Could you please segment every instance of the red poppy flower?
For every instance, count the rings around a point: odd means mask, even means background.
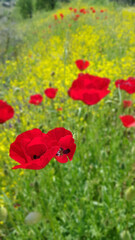
[[[56,88],[47,88],[44,92],[47,97],[53,99],[54,99],[57,93],[58,89]]]
[[[90,7],[90,10],[93,10],[93,7]]]
[[[8,103],[3,101],[3,100],[0,100],[0,124],[1,124],[12,118],[14,115],[14,110],[11,106],[7,104]]]
[[[14,208],[17,208],[21,206],[19,203],[15,203],[14,206]]]
[[[91,11],[94,13],[97,11],[94,9]]]
[[[58,19],[58,18],[56,14],[54,16],[55,21],[56,20]]]
[[[44,168],[57,153],[59,151],[59,147],[55,145],[56,146],[52,145],[52,139],[51,139],[47,136],[48,135],[43,133],[38,129],[34,129],[25,132],[19,135],[16,139],[10,146],[10,157],[19,163],[21,164],[14,167],[12,168],[15,169],[21,168],[25,169],[29,169],[38,170]]]
[[[132,106],[132,101],[128,100],[123,100],[123,104],[124,108],[126,108]]]
[[[102,13],[105,11],[102,9],[99,11]]]
[[[74,153],[75,153],[76,147],[76,143],[75,145],[74,140],[72,134],[69,130],[65,130],[67,129],[60,127],[62,128],[56,128],[48,132],[47,134],[53,141],[53,146],[59,146],[59,149],[55,156],[56,160],[61,163],[66,163],[68,160],[72,161]]]
[[[78,67],[78,69],[82,71],[86,69],[90,64],[88,61],[80,60],[78,60],[75,62],[77,67]]]
[[[80,13],[86,13],[86,11],[83,7],[81,10],[80,8]]]
[[[44,100],[43,99],[42,95],[38,94],[37,94],[30,96],[29,104],[30,103],[36,105],[42,104],[40,103]]]
[[[116,87],[122,89],[120,90],[124,90],[130,94],[131,94],[135,93],[135,77],[130,77],[126,80],[122,80],[124,79],[118,80],[115,82]]]
[[[74,13],[78,12],[77,11],[77,9],[74,9]]]
[[[59,14],[61,18],[62,20],[64,17],[65,16],[61,13]]]
[[[62,111],[63,109],[64,108],[61,107],[57,108],[57,111]]]
[[[74,9],[71,7],[68,9],[71,11]]]
[[[126,115],[124,116],[120,116],[120,119],[125,127],[130,128],[131,127],[135,127],[135,118],[131,115]]]
[[[73,17],[74,21],[77,21],[80,16],[78,13],[77,16],[76,14],[74,19]]]
[[[27,131],[19,135],[16,139],[10,146],[10,157],[19,163],[21,164],[14,167],[13,168],[13,169],[17,169],[19,168],[37,170],[44,168],[50,161],[53,157],[55,157],[57,161],[62,162],[60,163],[65,163],[69,160],[71,161],[75,152],[76,148],[76,145],[73,138],[72,133],[64,128],[56,128],[46,133],[48,134],[42,133],[39,129],[35,129]]]
[[[93,105],[97,103],[103,98],[111,92],[108,89],[108,88],[110,81],[109,79],[90,75],[88,74],[79,74],[77,79],[73,82],[71,87],[68,91],[69,96],[75,100],[80,100],[89,105]]]

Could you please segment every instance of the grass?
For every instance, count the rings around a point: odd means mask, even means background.
[[[134,94],[129,96],[125,91],[120,95],[113,82],[118,79],[126,79],[131,76],[135,76],[135,12],[123,7],[113,7],[111,3],[104,6],[96,4],[96,13],[81,15],[77,22],[72,20],[73,15],[67,7],[72,6],[78,9],[91,7],[90,3],[78,1],[55,11],[46,13],[35,13],[33,19],[19,22],[16,29],[24,43],[16,46],[18,53],[14,58],[6,60],[5,64],[0,64],[0,98],[6,101],[15,108],[15,117],[0,126],[0,140],[1,144],[0,151],[1,167],[0,178],[1,192],[0,199],[1,205],[7,209],[8,215],[6,221],[0,221],[0,238],[8,240],[55,240],[119,240],[121,234],[125,229],[130,232],[132,239],[135,239],[135,223],[134,219],[135,201],[128,202],[125,198],[125,190],[135,184],[134,177],[135,172],[134,163],[135,150],[134,143],[135,139],[134,128],[125,129],[119,119],[119,115],[134,114],[134,108],[124,109],[121,101],[125,99],[131,99],[134,103]],[[35,128],[40,128],[44,133],[56,127],[64,127],[73,133],[77,147],[72,163],[60,164],[54,158],[44,169],[37,171],[20,169],[16,170],[10,170],[16,165],[15,161],[9,158],[9,149],[10,145],[20,133]],[[91,74],[111,78],[110,88],[111,93],[97,105],[87,106],[81,102],[70,99],[66,93],[79,72],[75,65],[75,60],[82,58],[90,61],[90,67],[85,71]],[[25,223],[25,217],[32,211],[39,211],[43,217],[39,223],[30,226]],[[59,89],[57,96],[52,102],[44,96],[44,89],[50,85]],[[40,107],[28,104],[30,95],[40,93],[45,97]],[[64,19],[58,23],[54,19],[53,14],[64,13]],[[100,9],[107,9],[105,13],[100,13]],[[57,111],[58,107],[63,107],[63,111]]]

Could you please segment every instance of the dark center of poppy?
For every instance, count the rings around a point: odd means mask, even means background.
[[[33,157],[34,161],[35,159],[39,159],[40,157],[41,156],[34,155]]]
[[[68,154],[70,151],[70,149],[67,149],[63,151],[63,154]]]
[[[70,151],[70,149],[63,150],[65,149],[61,148],[60,148],[56,155],[57,156],[63,156],[64,154],[68,154]]]

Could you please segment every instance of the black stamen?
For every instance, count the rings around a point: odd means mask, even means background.
[[[57,151],[56,156],[63,156],[63,154],[68,154],[70,151],[70,149],[63,150],[65,149],[61,148],[60,148],[58,152]]]
[[[63,151],[63,154],[68,154],[70,151],[70,149],[67,149]]]
[[[38,159],[40,157],[36,155],[35,156],[34,154],[33,159]]]

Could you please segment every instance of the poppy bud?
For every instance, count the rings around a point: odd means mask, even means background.
[[[35,181],[34,183],[35,191],[38,192],[39,192],[39,185],[38,181]]]
[[[31,212],[26,216],[25,221],[25,223],[28,225],[32,225],[37,223],[41,220],[42,216],[39,212]]]
[[[84,127],[83,126],[80,128],[80,132],[83,132],[84,131]]]
[[[55,74],[54,70],[51,74],[51,76],[54,76]]]
[[[9,174],[7,173],[9,173],[7,164],[4,164],[4,174],[7,175]]]
[[[122,240],[132,240],[131,237],[130,232],[128,230],[124,230],[121,234],[122,235],[120,235]]]
[[[8,212],[7,214],[7,209],[5,207],[1,206],[0,209],[0,221],[4,222],[6,220],[7,216]]]
[[[130,186],[125,192],[125,198],[127,201],[131,201],[135,200],[135,187],[134,186]]]

